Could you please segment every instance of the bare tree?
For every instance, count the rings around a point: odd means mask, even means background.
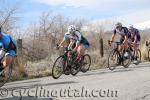
[[[1,0],[0,3],[0,4],[4,6],[5,7],[1,7],[0,10],[0,16],[1,14],[0,19],[0,27],[2,27],[5,32],[9,32],[12,31],[15,26],[15,24],[18,19],[18,17],[16,17],[16,14],[18,10],[18,6],[15,4],[16,5],[7,6],[7,2],[6,1],[8,0]]]

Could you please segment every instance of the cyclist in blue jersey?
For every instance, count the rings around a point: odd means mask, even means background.
[[[79,31],[76,30],[76,26],[72,25],[71,24],[68,28],[68,32],[66,33],[65,34],[65,35],[62,41],[59,45],[58,48],[62,46],[63,45],[65,41],[69,41],[70,42],[68,48],[73,50],[72,51],[72,52],[76,52],[76,50],[78,54],[77,58],[78,60],[81,59],[81,58],[84,54],[86,49],[89,48],[89,44],[90,45],[87,39],[83,36],[82,35]],[[75,44],[75,47],[72,46]]]
[[[13,61],[15,56],[16,56],[16,42],[13,40],[12,39],[10,36],[10,35],[7,34],[1,31],[3,30],[0,28],[0,44],[1,50],[4,50],[2,51],[6,53],[4,53],[0,52],[0,56],[2,57],[2,54],[4,59],[2,60],[2,58],[0,58],[2,61],[3,62],[0,62],[0,73],[5,67],[9,67]]]

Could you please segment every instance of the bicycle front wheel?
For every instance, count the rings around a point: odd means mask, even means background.
[[[54,79],[58,79],[63,73],[64,60],[63,56],[59,56],[61,57],[58,57],[54,63],[52,70],[52,76]]]
[[[109,55],[108,58],[108,67],[110,70],[114,70],[120,63],[121,58],[119,52],[116,50],[112,50]]]

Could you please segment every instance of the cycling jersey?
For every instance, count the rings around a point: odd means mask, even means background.
[[[116,35],[117,34],[121,36],[120,40],[121,44],[124,40],[126,35],[128,38],[128,33],[129,33],[127,28],[126,27],[122,27],[121,30],[115,29],[114,28],[113,34]]]
[[[71,34],[67,33],[69,32],[65,33],[64,40],[70,40],[70,43],[83,44],[83,47],[88,48],[89,47],[89,43],[85,37],[83,37],[81,33],[77,31],[75,31],[74,34]]]
[[[10,47],[10,43],[13,42],[13,43],[16,47],[16,43],[13,39],[12,41],[11,38],[8,34],[4,33],[2,33],[0,37],[0,43],[2,43],[2,46],[6,52],[6,55],[15,56],[16,55],[16,51]]]
[[[133,41],[139,42],[140,40],[140,34],[138,29],[134,28],[133,29],[129,31],[129,37],[130,41],[135,42]]]

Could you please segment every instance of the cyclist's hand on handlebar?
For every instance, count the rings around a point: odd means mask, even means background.
[[[56,50],[60,50],[58,49],[64,46],[62,46],[57,44],[56,46]]]

